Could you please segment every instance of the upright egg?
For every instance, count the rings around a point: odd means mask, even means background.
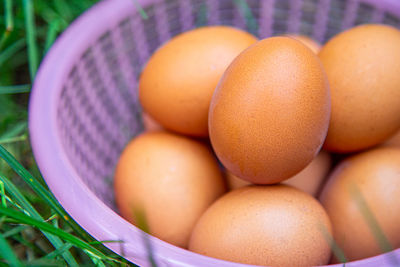
[[[268,184],[277,183],[294,175],[307,166],[318,153],[325,139],[329,124],[330,110],[330,97],[328,81],[318,57],[308,48],[298,41],[288,37],[273,37],[259,41],[241,53],[230,65],[222,77],[215,91],[211,102],[209,114],[209,125],[210,139],[217,156],[226,168],[235,175],[245,180],[258,184]]]
[[[397,131],[400,127],[400,35],[400,31],[393,27],[384,25],[368,24],[352,28],[333,37],[320,51],[319,56],[323,64],[329,79],[331,90],[332,108],[331,119],[328,134],[324,146],[328,150],[336,152],[353,152],[368,148],[383,142]]]
[[[139,97],[144,110],[160,124],[165,128],[179,133],[193,136],[204,137],[208,136],[208,111],[211,98],[218,81],[227,67],[236,56],[246,48],[257,41],[256,37],[244,31],[229,26],[210,26],[189,31],[176,36],[159,48],[150,58],[142,72],[139,83]]]
[[[274,266],[314,266],[328,263],[331,253],[328,239],[331,234],[331,224],[325,211],[318,201],[306,193],[286,185],[273,185],[271,186],[247,186],[227,193],[210,206],[197,223],[190,238],[189,250],[208,256],[230,261],[248,264]]]
[[[130,142],[124,150],[118,162],[115,173],[115,196],[117,205],[122,216],[132,223],[137,224],[139,219],[136,214],[143,214],[151,234],[172,244],[186,248],[192,230],[197,220],[210,204],[225,192],[225,184],[217,162],[209,148],[203,143],[181,136],[165,132],[146,132]]]
[[[321,194],[320,199],[331,220],[335,239],[338,245],[343,251],[346,258],[351,261],[378,255],[391,248],[400,248],[400,149],[394,148],[377,148],[351,157],[345,160],[335,168]]]

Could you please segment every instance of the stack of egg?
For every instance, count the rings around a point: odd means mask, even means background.
[[[170,243],[204,255],[236,262],[260,265],[289,266],[323,265],[330,261],[355,260],[379,254],[384,250],[400,247],[400,148],[398,138],[386,141],[400,129],[400,31],[386,25],[362,25],[338,34],[321,48],[314,41],[302,36],[279,36],[260,40],[248,33],[231,27],[222,26],[204,27],[178,35],[158,49],[149,60],[140,76],[139,91],[140,100],[145,112],[144,122],[148,130],[130,142],[121,155],[115,174],[115,196],[121,215],[134,224],[149,229],[151,234]],[[336,165],[331,173],[332,161],[330,153],[335,153]]]

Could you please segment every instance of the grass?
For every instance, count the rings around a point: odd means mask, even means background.
[[[71,219],[49,191],[40,175],[32,155],[28,136],[27,117],[27,106],[30,89],[40,62],[59,34],[79,15],[98,1],[92,0],[59,0],[55,1],[37,0],[6,0],[1,3],[0,10],[0,266],[127,266],[131,264],[105,247],[102,243],[95,240]]]

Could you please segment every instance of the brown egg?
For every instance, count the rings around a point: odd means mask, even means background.
[[[379,242],[387,240],[387,244],[393,248],[400,248],[400,149],[392,148],[378,148],[350,157],[338,165],[330,177],[320,197],[321,202],[331,219],[334,233],[334,237],[339,246],[343,251],[348,260],[356,260],[381,254],[384,249]]]
[[[180,34],[169,41],[157,50],[149,60],[141,75],[139,85],[139,95],[142,106],[149,114],[165,128],[184,134],[203,137],[208,136],[208,111],[211,98],[215,88],[224,71],[235,57],[246,48],[258,40],[255,36],[238,29],[225,26],[212,26],[200,28]]]
[[[330,246],[324,234],[329,235],[331,231],[331,226],[328,216],[316,199],[301,191],[286,185],[274,185],[272,186],[248,186],[232,191],[218,199],[202,216],[194,228],[189,245],[189,250],[208,256],[230,261],[248,264],[275,266],[307,266],[324,265],[330,260]]]
[[[321,45],[316,41],[307,36],[303,35],[291,34],[287,35],[287,36],[295,39],[301,42],[309,48],[315,53],[316,53],[317,55],[321,48]]]
[[[332,162],[331,157],[329,153],[325,151],[321,151],[307,167],[300,172],[294,176],[282,182],[284,184],[290,185],[307,193],[315,197],[316,197],[322,184],[326,177],[330,169]],[[226,176],[228,184],[230,190],[236,189],[250,184],[249,182],[239,178],[228,172]]]
[[[332,106],[331,120],[327,137],[324,145],[326,149],[337,152],[353,152],[377,145],[393,135],[400,127],[400,35],[400,31],[390,26],[372,24],[359,26],[341,33],[330,40],[322,49],[319,56],[327,73],[331,88]]]
[[[250,185],[253,184],[248,181],[244,180],[240,178],[239,178],[228,171],[226,173],[226,180],[228,185],[228,189],[230,190],[234,190],[248,185]]]
[[[211,143],[217,156],[226,168],[235,175],[256,184],[268,184],[277,183],[294,175],[307,166],[318,153],[326,136],[329,122],[330,106],[330,99],[328,81],[317,56],[298,41],[288,37],[272,37],[260,41],[244,51],[233,61],[221,79],[211,101],[209,116],[209,127]]]
[[[187,246],[192,229],[197,220],[210,204],[225,191],[225,184],[217,163],[211,152],[206,145],[188,138],[165,132],[147,132],[132,140],[123,151],[116,168],[115,177],[115,196],[117,205],[122,216],[132,223],[136,224],[134,212],[144,214],[151,234],[172,244],[185,248]]]
[[[146,112],[142,112],[142,119],[145,131],[152,131],[163,130],[163,127],[156,121],[147,113]]]
[[[399,130],[398,132],[383,144],[386,146],[391,146],[400,148],[400,131]]]
[[[315,197],[316,197],[319,192],[321,187],[326,179],[332,164],[332,160],[330,154],[325,151],[321,151],[309,165],[299,173],[292,177],[281,183],[285,184],[290,185],[307,193]]]

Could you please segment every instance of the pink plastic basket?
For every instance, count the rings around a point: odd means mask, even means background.
[[[123,240],[123,244],[106,242],[107,247],[140,266],[149,266],[147,250],[143,238],[144,233],[119,216],[114,205],[113,186],[113,171],[120,153],[130,139],[142,131],[141,111],[137,95],[137,81],[144,63],[158,46],[176,34],[199,26],[220,24],[231,25],[248,30],[261,38],[284,33],[301,33],[323,42],[339,32],[354,25],[371,22],[378,22],[400,27],[400,0],[247,0],[247,8],[243,1],[223,0],[137,0],[149,17],[143,20],[133,0],[106,0],[96,5],[73,23],[62,35],[51,49],[40,67],[31,96],[29,119],[31,140],[35,157],[42,173],[52,192],[70,215],[97,240]],[[246,266],[203,256],[174,246],[150,236],[154,256],[158,266]],[[393,252],[351,263],[345,266],[391,266],[395,257],[400,263],[400,248]]]

